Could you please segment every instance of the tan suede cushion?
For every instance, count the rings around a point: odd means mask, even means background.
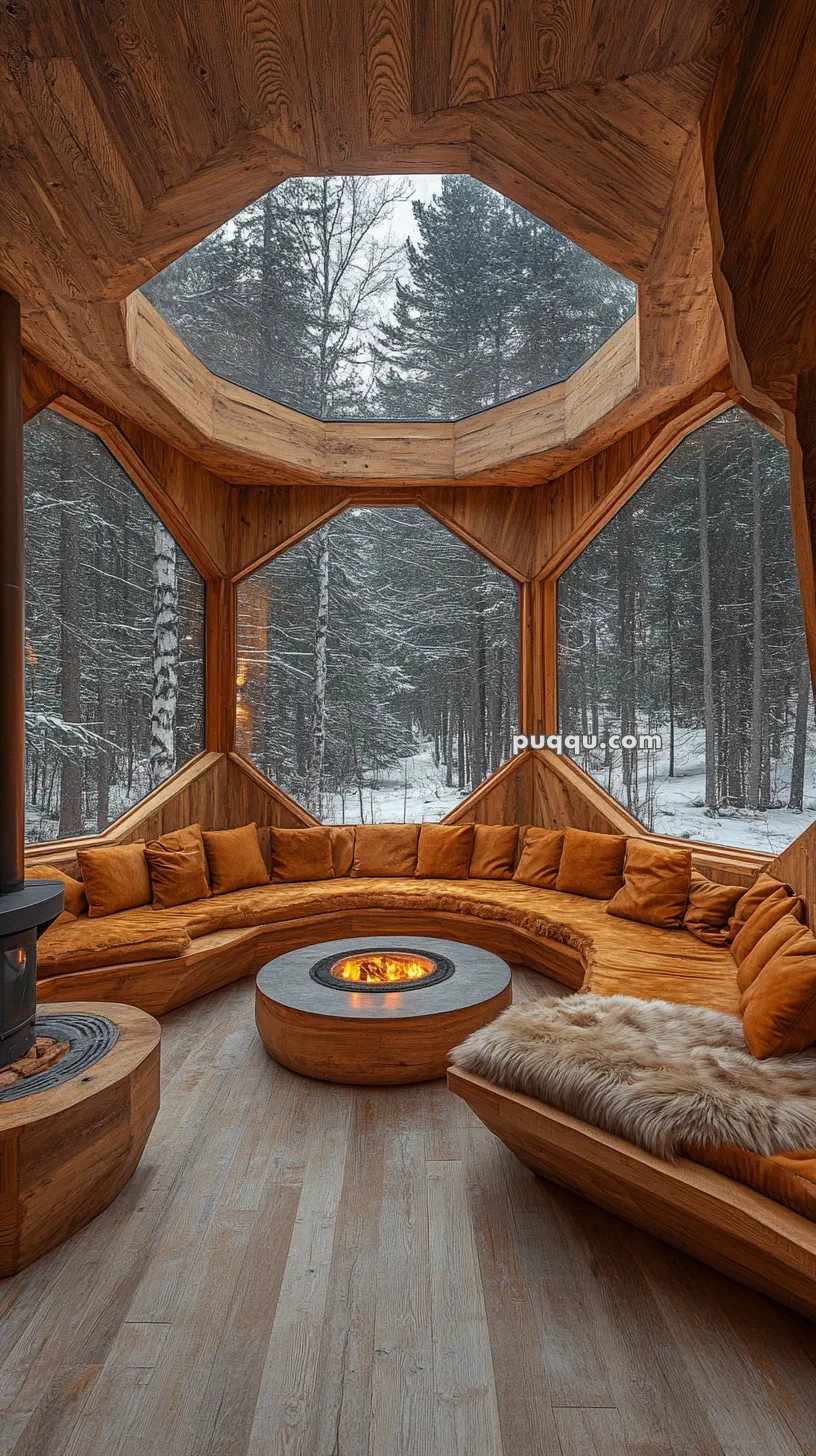
[[[422,824],[420,828],[415,876],[423,878],[468,879],[473,843],[473,825],[453,826]]]
[[[151,882],[143,841],[132,844],[99,848],[77,849],[77,856],[83,878],[88,904],[88,914],[92,919],[151,903]]]
[[[349,876],[352,872],[355,832],[354,826],[332,826],[330,830],[334,877],[341,878]]]
[[[203,831],[203,838],[210,874],[213,895],[268,883],[269,877],[262,855],[254,822],[234,829],[219,831]]]
[[[792,895],[792,889],[776,878],[762,871],[751,886],[745,890],[737,903],[729,924],[729,939],[733,940],[741,928],[750,917],[754,910],[762,901],[781,887],[786,889]]]
[[[414,876],[417,862],[419,828],[417,824],[356,825],[353,866],[352,874],[356,877],[383,877]]]
[[[563,892],[599,899],[611,899],[623,883],[623,867],[627,841],[626,836],[596,833],[567,827],[564,833],[564,843],[556,885],[556,889]]]
[[[470,877],[476,879],[512,879],[518,843],[518,827],[514,825],[506,826],[476,824],[474,828],[474,837],[469,872]]]
[[[709,879],[698,871],[692,870],[688,904],[683,921],[683,928],[705,943],[716,946],[728,945],[730,938],[729,923],[738,902],[745,892],[744,887],[724,884]]]
[[[680,846],[668,846],[632,836],[627,842],[624,866],[624,884],[606,907],[608,914],[666,928],[680,928],[685,913],[691,881],[691,849]]]
[[[272,864],[272,880],[287,882],[302,882],[330,879],[334,877],[331,832],[328,827],[318,826],[311,828],[298,829],[290,828],[270,828],[270,845]]]
[[[157,913],[148,907],[152,927],[132,928],[118,916],[90,920],[84,916],[72,919],[68,924],[51,926],[38,941],[37,974],[38,981],[88,969],[137,963],[143,961],[168,959],[183,955],[191,947],[191,939],[184,928],[157,923]]]
[[[767,931],[780,919],[790,913],[800,921],[804,919],[803,903],[800,898],[788,895],[786,887],[781,885],[758,904],[731,942],[731,950],[738,967],[754,948]]]
[[[803,927],[801,934],[788,941],[763,968],[744,994],[741,1003],[745,1039],[750,1051],[759,1059],[803,1051],[816,1041],[816,939],[809,930]]]
[[[564,832],[559,830],[551,830],[530,826],[525,829],[520,857],[513,876],[514,880],[542,888],[555,889],[563,850]]]
[[[88,907],[86,892],[83,883],[66,874],[53,865],[39,863],[25,865],[25,878],[32,880],[57,881],[63,885],[64,893],[64,911],[76,916],[85,913]]]
[[[743,994],[752,984],[760,972],[779,950],[803,930],[803,923],[793,914],[784,914],[763,933],[753,948],[743,958],[737,973],[737,984]]]
[[[146,845],[145,852],[151,874],[153,905],[154,909],[162,909],[208,897],[210,893],[209,874],[200,825],[196,824],[164,835]]]

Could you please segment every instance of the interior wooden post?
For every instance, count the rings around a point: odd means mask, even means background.
[[[235,750],[236,623],[235,618],[235,586],[227,576],[208,580],[206,603],[205,712],[204,746],[207,750],[228,753]]]

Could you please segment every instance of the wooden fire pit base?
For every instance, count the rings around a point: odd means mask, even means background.
[[[383,936],[328,942],[292,951],[265,965],[256,977],[256,1026],[267,1051],[277,1061],[301,1075],[339,1083],[386,1085],[431,1080],[445,1076],[451,1049],[473,1031],[491,1021],[511,1002],[511,969],[500,957],[476,947],[427,937]],[[447,979],[379,990],[321,984],[311,973],[321,961],[383,951],[445,958],[456,967]]]
[[[0,1278],[14,1274],[68,1239],[111,1203],[136,1169],[159,1107],[160,1025],[147,1013],[122,1004],[74,1002],[48,1006],[49,1013],[87,1013],[105,1017],[118,1026],[118,1039],[102,1058],[75,1077],[55,1087],[0,1104]]]

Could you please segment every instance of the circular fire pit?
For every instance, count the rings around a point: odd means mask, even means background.
[[[334,1082],[360,1084],[391,1084],[426,1081],[445,1076],[450,1050],[474,1030],[495,1018],[511,999],[511,974],[508,965],[494,954],[472,946],[432,938],[395,936],[344,940],[305,947],[280,956],[262,968],[256,979],[256,1026],[267,1050],[281,1064],[303,1075]]]

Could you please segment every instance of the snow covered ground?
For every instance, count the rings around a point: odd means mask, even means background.
[[[723,845],[745,848],[772,855],[778,854],[794,841],[816,817],[816,752],[812,743],[808,747],[805,769],[804,811],[797,814],[783,807],[773,807],[763,812],[724,809],[716,816],[707,814],[705,806],[704,736],[702,730],[676,730],[675,777],[668,779],[668,734],[663,730],[664,748],[649,755],[640,753],[640,793],[645,798],[647,757],[652,756],[655,782],[653,829],[658,833]],[[772,786],[772,801],[782,806],[787,803],[790,779],[790,762],[779,761]],[[608,788],[608,771],[599,765],[585,765],[582,758],[581,763],[602,787]],[[620,754],[616,754],[611,792],[623,803],[620,791]],[[649,732],[662,733],[660,727],[650,727]]]
[[[369,783],[363,791],[362,815],[358,794],[335,795],[323,813],[325,822],[342,823],[435,822],[441,820],[467,796],[467,792],[445,786],[445,767],[434,763],[432,744],[426,744],[418,753],[396,763],[379,775],[376,785]]]

